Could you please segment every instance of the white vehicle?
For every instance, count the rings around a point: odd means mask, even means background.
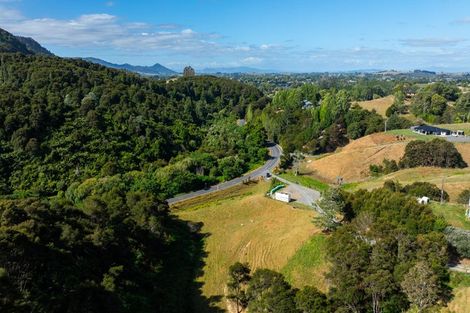
[[[274,195],[274,199],[280,201],[288,203],[291,201],[291,195],[288,193],[280,192],[276,192]]]

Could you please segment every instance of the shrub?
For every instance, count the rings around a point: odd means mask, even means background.
[[[461,155],[452,143],[442,139],[436,138],[429,142],[425,142],[420,140],[412,141],[408,143],[405,149],[405,153],[399,163],[401,168],[410,168],[422,166],[430,166],[448,168],[462,168],[467,166]]]
[[[465,189],[467,190],[464,190],[459,194],[457,202],[463,204],[467,204],[469,203],[470,195],[470,191],[469,189]]]
[[[426,182],[416,182],[412,184],[407,185],[402,188],[402,192],[406,193],[406,194],[418,197],[426,196],[432,199],[432,200],[439,201],[441,197],[441,191],[436,185]],[[443,199],[447,201],[449,198],[448,192],[444,191],[443,195]]]
[[[448,241],[455,249],[460,256],[464,258],[470,258],[470,231],[465,230],[452,227],[447,227],[444,232]]]

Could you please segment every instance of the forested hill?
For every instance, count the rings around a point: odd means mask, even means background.
[[[241,129],[235,125],[236,118],[244,117],[246,113],[264,107],[266,100],[256,88],[230,80],[212,77],[183,78],[168,82],[149,79],[122,71],[115,70],[80,60],[65,59],[35,55],[11,54],[0,54],[0,176],[1,194],[24,192],[41,195],[52,195],[61,190],[66,190],[72,182],[81,182],[87,178],[144,170],[161,178],[161,184],[153,189],[160,191],[164,190],[166,195],[188,190],[203,184],[237,175],[264,157],[263,152],[259,152],[264,138],[259,127],[252,126]],[[156,169],[167,167],[169,160],[175,171],[184,165],[185,178],[180,177],[170,169],[163,173],[155,173]],[[259,136],[250,136],[256,142],[246,142],[252,147],[245,146],[245,137],[254,132]],[[178,178],[184,186],[175,185]],[[227,168],[235,171],[224,172]],[[171,181],[172,190],[168,190]]]
[[[31,38],[27,37],[14,36],[14,35],[0,28],[0,52],[17,53],[15,52],[26,54],[33,54],[52,55],[52,53],[43,47],[41,45]]]
[[[265,106],[266,100],[258,89],[234,81],[212,77],[181,78],[169,82],[151,79],[79,60],[16,53],[0,55],[0,226],[0,312],[143,312],[181,313],[193,311],[193,301],[209,302],[201,295],[199,300],[196,278],[202,264],[202,245],[196,227],[191,229],[169,213],[166,197],[239,175],[264,160],[266,153],[264,132],[256,112]],[[236,120],[246,115],[249,121],[243,128],[237,125]]]

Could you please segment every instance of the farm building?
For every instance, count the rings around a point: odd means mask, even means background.
[[[460,130],[454,131],[453,131],[446,129],[428,125],[421,125],[419,126],[415,126],[411,127],[411,130],[417,133],[425,135],[448,136],[463,136],[464,132]]]
[[[277,192],[275,192],[274,197],[274,199],[280,201],[288,203],[291,201],[291,197],[289,193]]]
[[[430,198],[425,196],[422,197],[418,198],[417,199],[419,204],[428,204],[430,200]]]

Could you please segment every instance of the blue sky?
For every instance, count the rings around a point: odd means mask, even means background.
[[[95,56],[112,62],[148,65],[158,62],[178,71],[188,63],[199,69],[207,67],[226,67],[245,66],[286,71],[331,71],[361,69],[431,69],[443,71],[470,71],[470,1],[458,0],[336,0],[320,1],[292,0],[288,1],[272,0],[200,0],[136,1],[114,0],[110,1],[90,0],[71,1],[39,0],[0,0],[0,26],[15,34],[33,37],[50,50],[60,56]]]

